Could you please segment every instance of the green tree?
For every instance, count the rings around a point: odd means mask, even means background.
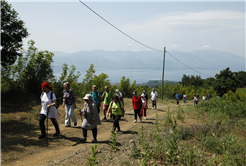
[[[28,42],[28,46],[29,46],[27,51],[23,50],[21,51],[22,56],[18,57],[15,65],[11,66],[11,69],[8,76],[10,80],[14,80],[18,84],[19,90],[23,93],[40,94],[41,83],[50,79],[54,77],[53,74],[53,70],[51,66],[52,61],[53,62],[52,58],[54,55],[53,53],[46,51],[40,51],[35,47],[34,46],[35,42],[31,40],[31,41]]]
[[[25,38],[29,35],[26,28],[24,26],[24,22],[18,17],[18,13],[14,10],[10,4],[9,4],[4,0],[2,0],[1,3],[1,48],[2,46],[1,53],[1,60],[2,72],[3,72],[7,69],[8,65],[10,65],[14,64],[17,59],[17,57],[22,55],[19,51],[23,44],[23,38]]]
[[[230,90],[233,92],[237,91],[236,90],[237,84],[236,80],[235,75],[232,71],[231,72],[229,67],[224,70],[220,71],[220,74],[216,74],[215,76],[216,78],[213,85],[214,89],[218,95],[222,97],[222,96]]]
[[[237,87],[238,87],[242,88],[246,86],[246,72],[244,71],[240,71],[238,72],[234,72],[237,83]]]
[[[67,64],[64,63],[62,66],[62,72],[60,77],[58,78],[60,79],[53,79],[51,80],[52,84],[53,90],[58,98],[62,98],[63,92],[63,85],[65,82],[69,82],[70,84],[71,90],[72,88],[76,95],[77,96],[81,96],[82,94],[82,90],[79,84],[78,83],[78,79],[80,76],[81,75],[79,71],[78,71],[76,75],[75,71],[76,73],[76,67],[73,65],[70,66],[70,69]]]
[[[132,92],[136,91],[137,89],[136,85],[136,81],[135,81],[131,84],[130,85],[130,80],[128,77],[126,80],[125,76],[123,76],[120,83],[119,90],[123,95],[125,97],[131,98],[132,96]],[[138,95],[140,95],[139,93]]]

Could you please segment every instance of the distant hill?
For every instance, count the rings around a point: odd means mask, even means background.
[[[142,86],[147,85],[150,87],[155,87],[161,85],[162,85],[162,80],[149,80],[148,82],[140,84],[135,84],[139,86],[142,85]],[[170,81],[166,80],[165,79],[164,84],[167,82],[169,84],[178,84],[178,82],[174,81]]]
[[[154,51],[142,51],[138,52],[126,51],[112,51],[96,50],[91,51],[83,51],[72,53],[66,53],[58,51],[54,51],[54,67],[59,67],[66,62],[69,66],[74,64],[78,70],[83,70],[89,68],[90,64],[94,64],[95,68],[104,69],[158,69],[162,69],[163,61],[163,53]],[[188,52],[172,51],[168,52],[182,62],[193,68],[198,70],[203,69],[210,70],[215,69],[219,71],[228,67],[229,67],[233,70],[239,71],[240,70],[245,70],[245,58],[238,56],[234,54],[224,52],[209,50],[201,50],[197,51]],[[173,70],[184,69],[188,67],[186,67],[167,54],[166,53],[165,68],[167,70]]]

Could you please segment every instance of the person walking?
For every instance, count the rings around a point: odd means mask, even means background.
[[[157,108],[156,103],[158,99],[158,95],[154,88],[153,87],[151,94],[150,95],[152,102],[152,108],[153,110],[155,105],[155,110]]]
[[[40,124],[41,134],[38,138],[38,139],[42,139],[46,137],[45,126],[45,121],[46,117],[50,118],[56,130],[56,133],[52,136],[59,136],[60,132],[59,125],[56,119],[58,117],[58,113],[56,108],[55,106],[57,102],[56,96],[55,95],[52,90],[52,88],[53,87],[49,86],[48,82],[45,82],[41,84],[42,90],[43,91],[40,97],[41,101],[41,106],[39,124]]]
[[[110,103],[107,114],[107,118],[109,115],[109,113],[111,113],[114,121],[113,126],[115,131],[117,128],[117,132],[118,132],[122,131],[120,130],[119,121],[122,118],[120,117],[124,117],[124,109],[123,104],[120,100],[117,95],[114,95],[113,97],[113,101]]]
[[[140,113],[141,117],[145,116],[144,117],[144,119],[148,119],[146,117],[146,110],[148,109],[147,105],[147,101],[144,95],[145,94],[141,94],[141,97],[142,105]]]
[[[209,92],[208,96],[208,100],[209,100],[213,97],[212,96]]]
[[[187,99],[187,95],[185,93],[183,96],[184,105],[185,104]]]
[[[117,95],[120,102],[121,100],[122,103],[124,107],[124,102],[122,93],[117,89],[115,91],[115,95]]]
[[[143,94],[145,99],[146,99],[148,105],[148,96],[145,90],[143,90],[142,93]]]
[[[194,105],[198,104],[197,103],[197,98],[195,94],[194,96]]]
[[[84,115],[84,119],[82,123],[82,127],[83,137],[80,141],[81,142],[86,142],[87,138],[87,130],[92,130],[92,132],[93,138],[92,143],[96,143],[97,141],[97,125],[101,125],[101,123],[98,112],[96,103],[92,100],[92,98],[91,94],[86,94],[84,98],[83,98],[85,102],[84,103],[84,107],[81,111],[80,113]]]
[[[140,96],[137,95],[137,92],[133,92],[132,103],[132,108],[134,109],[135,119],[133,122],[136,123],[137,121],[137,114],[139,117],[141,123],[142,121],[142,119],[140,113],[142,102]]]
[[[71,127],[71,124],[70,117],[74,123],[74,126],[78,125],[77,124],[77,120],[74,114],[74,109],[76,109],[76,97],[73,90],[69,88],[71,87],[70,86],[69,82],[67,82],[63,84],[64,91],[63,92],[63,102],[62,107],[63,109],[65,105],[66,116],[65,117],[65,127]]]
[[[202,100],[205,101],[206,101],[206,97],[204,93],[203,96]]]
[[[180,94],[177,92],[176,91],[175,98],[177,102],[177,105],[179,105],[179,102]]]
[[[199,95],[198,92],[196,96],[197,100],[197,104],[198,104],[200,97],[199,99]]]
[[[97,90],[97,86],[95,85],[92,86],[92,91],[90,93],[92,96],[92,100],[96,103],[98,112],[98,115],[100,113],[101,101],[100,95],[99,92],[95,91]]]
[[[101,120],[106,120],[106,113],[108,109],[110,103],[112,99],[112,95],[111,90],[110,92],[108,86],[105,86],[105,90],[102,96],[102,98],[104,98],[103,104],[103,108],[104,118]]]

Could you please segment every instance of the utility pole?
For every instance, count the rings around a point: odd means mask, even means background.
[[[162,79],[162,84],[161,97],[163,101],[163,88],[164,78],[164,74],[165,60],[165,50],[166,48],[164,46],[164,52],[163,65]]]

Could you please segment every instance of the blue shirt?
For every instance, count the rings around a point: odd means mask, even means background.
[[[99,104],[99,98],[98,100],[99,92],[95,91],[95,94],[93,91],[89,93],[92,95],[92,100],[96,102],[96,104]]]

